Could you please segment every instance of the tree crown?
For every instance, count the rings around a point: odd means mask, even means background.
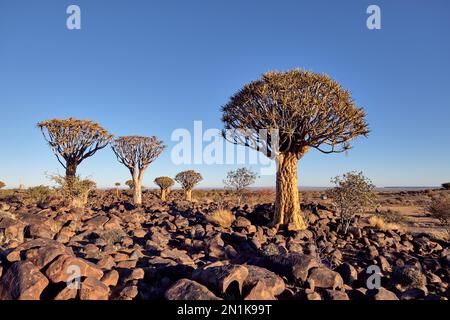
[[[154,136],[149,137],[135,136],[126,136],[115,138],[112,144],[112,148],[117,157],[118,161],[134,172],[137,168],[141,171],[145,170],[148,166],[151,163],[162,153],[165,148],[165,146],[162,141],[158,140],[158,138]]]
[[[327,190],[327,194],[332,198],[335,205],[339,208],[341,216],[346,217],[350,217],[362,211],[367,206],[372,205],[375,199],[375,195],[373,191],[375,187],[369,179],[364,176],[362,172],[349,172],[340,177],[339,175],[330,181],[335,184],[334,188]]]
[[[200,173],[196,172],[193,170],[188,170],[179,173],[175,176],[175,180],[181,185],[184,190],[189,190],[193,188],[198,183],[203,180],[203,178]]]
[[[135,183],[131,180],[127,180],[125,183],[125,185],[127,185],[131,190],[133,188],[134,184]]]
[[[164,176],[162,177],[157,177],[154,181],[154,183],[160,187],[161,189],[165,189],[169,188],[175,184],[175,182],[172,178]]]
[[[105,147],[111,140],[113,136],[97,123],[89,120],[81,120],[71,118],[67,119],[54,119],[40,122],[36,125],[40,128],[45,139],[51,147],[57,158],[65,169],[67,165],[62,161],[60,157],[67,161],[72,161],[78,164],[83,160],[91,156],[97,151]]]
[[[245,168],[240,168],[234,171],[229,171],[227,174],[227,178],[223,181],[226,187],[234,189],[238,191],[240,191],[244,189],[254,183],[257,177],[257,174],[249,169]]]
[[[324,153],[341,152],[348,150],[350,146],[349,141],[360,135],[366,136],[369,132],[365,119],[366,112],[355,105],[349,92],[345,90],[336,82],[326,75],[296,69],[285,72],[267,72],[261,78],[246,85],[232,97],[226,105],[222,107],[224,127],[223,137],[232,142],[245,145],[266,153],[269,157],[273,157],[280,153],[291,152],[301,156],[311,147]],[[234,131],[231,137],[227,130]]]

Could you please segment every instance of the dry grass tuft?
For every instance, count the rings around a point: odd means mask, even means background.
[[[384,230],[391,230],[404,231],[404,227],[397,223],[387,222],[382,218],[378,216],[371,216],[369,219],[369,224],[373,227],[377,229]]]
[[[223,209],[217,209],[209,214],[205,215],[206,220],[211,223],[218,226],[225,227],[230,227],[234,221],[235,217],[233,213],[229,210]]]

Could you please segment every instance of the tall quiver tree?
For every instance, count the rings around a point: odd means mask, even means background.
[[[159,177],[155,178],[154,183],[160,187],[160,197],[162,201],[166,201],[166,197],[170,191],[170,189],[175,183],[175,182],[172,178],[164,176],[163,177]]]
[[[166,146],[157,137],[127,136],[124,137],[120,137],[115,139],[112,144],[112,148],[117,157],[118,161],[123,164],[129,169],[133,182],[133,201],[136,206],[142,205],[142,181],[144,172],[151,163],[162,153]]]
[[[224,127],[223,136],[233,143],[248,146],[262,152],[277,162],[275,211],[273,225],[277,227],[284,226],[291,230],[305,230],[306,225],[301,215],[298,191],[297,170],[298,162],[311,147],[323,153],[337,153],[349,150],[351,140],[359,135],[367,136],[369,130],[365,120],[365,111],[355,105],[349,92],[345,90],[336,82],[325,75],[296,69],[286,72],[269,72],[264,74],[261,79],[249,83],[233,96],[227,104],[222,107]]]
[[[66,179],[69,186],[76,177],[77,166],[85,159],[94,155],[99,150],[104,148],[112,139],[112,135],[97,123],[89,120],[80,120],[72,118],[66,119],[55,119],[39,122],[37,125],[56,156],[61,165],[66,169]]]

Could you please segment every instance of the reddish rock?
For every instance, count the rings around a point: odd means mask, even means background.
[[[108,270],[111,270],[116,264],[113,257],[109,255],[108,255],[104,257],[97,262],[97,266],[100,268]]]
[[[276,299],[272,293],[274,291],[270,290],[273,289],[269,287],[262,281],[258,281],[256,284],[250,291],[245,298],[245,300],[276,300]]]
[[[237,281],[240,293],[242,293],[243,283],[247,277],[249,272],[247,268],[241,265],[227,264],[228,265],[212,264],[195,270],[192,275],[192,279],[201,283],[209,287],[214,288],[217,292],[225,293],[228,287],[232,282]]]
[[[164,258],[168,258],[173,260],[180,264],[186,265],[194,267],[196,266],[194,262],[191,258],[185,251],[176,249],[168,250],[170,249],[164,249],[160,254],[160,256]]]
[[[68,255],[62,255],[56,259],[53,263],[52,262],[46,271],[47,277],[54,283],[62,282],[66,282],[69,278],[73,278],[74,267],[78,267],[80,272],[80,277],[91,277],[97,279],[101,279],[103,275],[103,271],[95,265],[83,259]]]
[[[399,300],[397,296],[392,292],[384,288],[379,288],[381,289],[376,289],[368,290],[366,294],[367,297],[372,300]]]
[[[329,269],[325,267],[318,267],[312,269],[308,278],[308,282],[314,287],[321,288],[329,288],[334,289],[343,287],[343,280],[341,276],[336,272]]]
[[[283,279],[274,273],[264,268],[259,267],[251,265],[244,266],[248,269],[248,275],[244,281],[244,288],[251,288],[256,286],[258,282],[262,282],[265,286],[271,295],[276,296],[280,294],[284,291],[286,287]]]
[[[318,261],[313,256],[309,255],[300,254],[296,254],[296,262],[293,266],[292,269],[292,273],[295,279],[305,282],[307,279],[309,270],[315,267],[319,267]]]
[[[118,282],[119,278],[119,274],[116,270],[113,270],[106,272],[102,278],[101,279],[101,280],[105,285],[110,286],[116,286]]]
[[[109,287],[99,280],[91,277],[87,277],[81,284],[80,291],[80,300],[108,300],[109,294]]]
[[[127,286],[123,289],[121,291],[119,295],[119,299],[122,300],[131,300],[135,298],[138,294],[139,293],[138,290],[137,286],[133,285],[128,285],[130,286]]]
[[[2,278],[0,284],[0,300],[39,300],[42,293],[49,283],[48,279],[39,271],[39,269],[30,262],[24,261],[13,263],[12,265]]]
[[[72,288],[66,287],[63,289],[55,296],[54,300],[71,300],[76,298],[78,293],[78,291],[76,288]]]
[[[0,220],[0,237],[1,239],[2,237],[4,242],[12,241],[16,241],[20,243],[24,241],[24,229],[26,225],[20,221],[9,218],[7,217]]]
[[[171,300],[222,300],[216,296],[206,287],[194,281],[187,279],[181,279],[171,286],[165,293],[166,299]]]

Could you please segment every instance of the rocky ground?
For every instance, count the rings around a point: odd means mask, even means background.
[[[337,232],[337,216],[324,205],[302,205],[309,222],[309,230],[296,232],[276,232],[266,226],[274,209],[271,203],[231,209],[236,218],[231,227],[223,227],[209,223],[207,218],[217,207],[217,203],[205,202],[190,203],[178,200],[161,203],[154,194],[146,194],[143,208],[133,208],[125,194],[118,200],[112,192],[98,196],[84,209],[70,209],[59,204],[57,200],[25,205],[13,197],[6,202],[0,202],[0,299],[78,299],[85,300],[100,299],[139,300],[156,299],[263,299],[354,300],[406,299],[447,300],[450,295],[448,285],[450,278],[450,254],[449,243],[441,239],[434,239],[425,234],[412,234],[390,230],[383,231],[355,221],[346,236]],[[379,266],[381,273],[381,288],[367,289],[367,280],[374,273],[367,273],[367,268],[373,265]],[[72,280],[74,269],[81,272],[81,283],[78,288]],[[67,287],[67,281],[75,285]]]

